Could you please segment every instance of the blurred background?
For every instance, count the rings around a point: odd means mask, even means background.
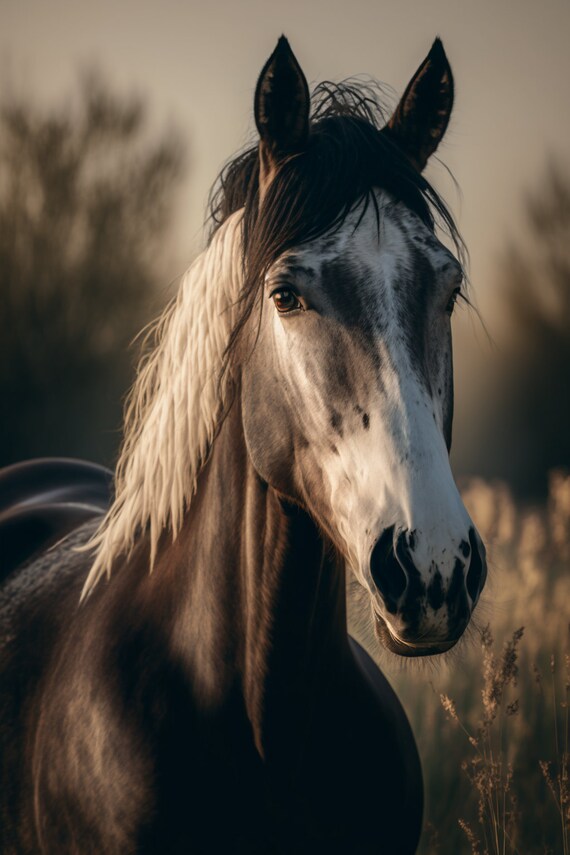
[[[136,349],[128,351],[129,342],[175,290],[178,277],[203,245],[202,226],[209,187],[226,159],[252,139],[252,95],[258,72],[282,31],[287,34],[311,82],[367,73],[391,85],[397,98],[438,33],[444,41],[456,78],[456,104],[451,126],[437,155],[455,176],[457,187],[439,162],[430,163],[428,177],[441,189],[456,215],[471,254],[472,295],[487,329],[471,311],[458,311],[454,323],[457,401],[453,458],[456,474],[505,478],[521,497],[545,496],[548,469],[570,463],[568,371],[570,343],[570,117],[565,89],[570,78],[570,8],[566,0],[463,3],[354,0],[351,4],[330,0],[281,4],[247,0],[210,4],[172,0],[102,0],[96,4],[66,0],[2,0],[0,15],[0,379],[4,415],[0,420],[0,464],[39,454],[80,455],[112,465],[119,436],[121,398],[131,378]]]
[[[570,677],[560,672],[559,696],[539,692],[534,667],[553,676],[567,649],[570,481],[565,473],[570,461],[570,112],[568,108],[570,8],[567,0],[481,0],[477,4],[450,0],[290,0],[286,3],[240,0],[205,3],[175,0],[0,0],[0,465],[39,455],[77,456],[113,465],[120,436],[121,406],[136,363],[135,335],[175,293],[180,275],[204,245],[202,229],[209,187],[227,158],[253,139],[252,98],[257,75],[281,32],[286,34],[311,83],[365,73],[391,85],[394,103],[437,35],[443,39],[456,79],[456,104],[449,131],[427,173],[453,209],[470,252],[471,297],[479,313],[459,307],[454,316],[456,410],[452,463],[476,520],[488,541],[494,579],[488,612],[498,647],[524,622],[524,705],[505,750],[501,776],[513,762],[532,797],[492,770],[484,788],[499,784],[521,801],[533,797],[533,817],[544,808],[540,835],[502,823],[501,847],[489,844],[477,816],[478,791],[461,754],[474,746],[446,729],[438,694],[457,690],[467,719],[485,721],[477,680],[489,679],[489,648],[468,647],[458,676],[451,665],[411,679],[386,662],[416,728],[429,784],[425,852],[479,851],[456,821],[469,810],[481,851],[568,852],[568,717],[555,730],[563,744],[554,748],[553,726],[567,696]],[[539,764],[552,755],[561,775],[556,798]],[[359,634],[372,647],[365,627]]]

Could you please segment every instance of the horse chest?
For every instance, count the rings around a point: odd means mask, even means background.
[[[234,714],[202,727],[199,723],[190,733],[173,726],[162,739],[156,768],[157,800],[150,820],[140,835],[139,852],[274,853],[380,853],[413,853],[421,816],[421,782],[406,780],[415,747],[407,743],[385,712],[379,717],[375,702],[363,687],[360,692],[328,699],[335,707],[317,705],[315,726],[307,730],[305,744],[299,743],[287,762],[280,758],[262,761],[253,744],[247,722]]]

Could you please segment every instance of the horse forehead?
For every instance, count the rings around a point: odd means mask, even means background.
[[[423,384],[427,376],[424,342],[426,326],[437,302],[438,296],[461,269],[456,259],[419,217],[400,203],[392,202],[379,208],[378,217],[372,205],[358,221],[354,216],[335,231],[285,253],[281,261],[293,278],[300,277],[301,292],[313,297],[331,323],[323,327],[323,333],[334,341],[335,363],[350,362],[352,350],[348,345],[350,340],[358,344],[360,353],[366,352],[376,380],[394,368],[394,360],[403,359]],[[346,384],[339,375],[334,382],[339,394],[346,395]],[[371,377],[363,364],[359,386]],[[339,358],[341,353],[346,353],[346,361]]]
[[[440,275],[445,276],[461,273],[461,265],[450,250],[440,241],[432,229],[427,226],[418,215],[401,203],[386,205],[382,211],[382,225],[387,250],[407,261],[407,266],[411,269],[415,264],[421,266],[429,265],[436,276]]]
[[[403,278],[411,284],[421,282],[417,272],[429,270],[436,279],[440,276],[448,277],[461,271],[461,266],[454,256],[415,213],[402,204],[381,198],[377,210],[370,204],[364,214],[356,210],[350,213],[341,227],[301,246],[288,251],[279,259],[278,267],[286,268],[290,273],[297,273],[329,290],[333,278],[338,296],[343,296],[344,286],[351,288],[353,295],[358,290],[378,293],[378,285],[401,287]]]

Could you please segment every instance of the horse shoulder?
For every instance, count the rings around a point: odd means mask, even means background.
[[[135,851],[140,825],[151,804],[152,761],[139,728],[133,727],[120,681],[118,664],[110,669],[113,648],[103,620],[112,599],[112,589],[102,586],[91,604],[79,605],[79,597],[90,557],[73,550],[90,532],[78,533],[13,576],[3,590],[1,678],[9,704],[4,705],[0,720],[2,740],[2,832],[9,853],[11,840],[16,840],[15,853],[35,852],[40,845],[45,852],[120,853]]]

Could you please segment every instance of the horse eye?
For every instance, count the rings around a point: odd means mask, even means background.
[[[279,289],[271,295],[278,312],[285,313],[301,308],[301,304],[296,295],[291,289]]]
[[[462,290],[458,287],[453,292],[447,304],[446,309],[447,314],[450,315],[452,314],[457,300]]]

